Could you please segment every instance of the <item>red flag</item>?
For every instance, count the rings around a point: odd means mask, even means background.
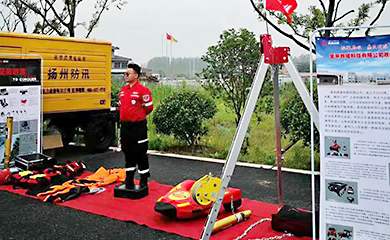
[[[166,35],[167,40],[171,40],[172,39],[171,34],[170,36],[167,32]]]
[[[284,13],[290,23],[292,23],[290,16],[297,7],[297,3],[296,0],[266,0],[266,4],[265,8],[268,10],[279,11]]]

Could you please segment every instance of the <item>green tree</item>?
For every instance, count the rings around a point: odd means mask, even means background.
[[[270,67],[267,72],[266,78],[265,78],[258,101],[255,111],[256,116],[260,123],[261,118],[261,114],[271,114],[274,112],[274,108],[273,87],[273,81],[271,78],[271,74]]]
[[[308,14],[293,13],[291,17],[293,21],[292,24],[288,22],[286,17],[282,13],[273,11],[268,11],[268,17],[263,11],[263,0],[254,3],[254,0],[250,0],[253,7],[258,14],[260,19],[265,21],[271,25],[274,29],[284,36],[290,39],[304,49],[309,50],[309,46],[307,41],[310,31],[323,27],[359,26],[365,24],[370,26],[375,24],[382,15],[387,3],[390,0],[375,0],[372,2],[361,4],[359,7],[357,4],[350,1],[337,0],[329,0],[327,7],[323,0],[312,1],[310,6],[308,6]],[[376,15],[370,22],[370,12],[372,10],[379,5],[380,7],[379,11],[371,14],[371,15]],[[332,31],[327,31],[323,32],[319,32],[320,36],[329,37],[333,34]],[[349,7],[350,10],[346,12],[341,12],[340,8],[343,4]],[[277,25],[286,25],[291,29],[288,31]],[[346,36],[350,36],[355,30],[345,31]],[[367,30],[365,35],[369,35],[369,30]],[[351,19],[347,22],[347,17]]]
[[[162,101],[155,111],[152,120],[156,127],[156,132],[169,135],[172,134],[177,139],[186,143],[191,146],[196,146],[201,137],[202,136],[207,134],[208,128],[203,125],[204,120],[213,118],[217,111],[215,103],[212,99],[196,91],[184,90],[183,91],[168,97]]]
[[[31,10],[24,6],[20,1],[16,0],[2,0],[1,3],[4,6],[8,9],[8,14],[4,13],[7,11],[0,11],[0,15],[2,16],[3,24],[0,30],[15,31],[19,24],[21,24],[23,29],[23,32],[27,33],[27,17],[31,11]]]
[[[113,76],[112,75],[111,88],[111,106],[114,107],[118,107],[119,105],[119,93],[122,87],[124,86],[123,77]]]
[[[297,91],[293,91],[292,83],[288,83],[283,89],[284,92],[283,97],[283,105],[281,111],[281,125],[285,131],[284,130],[284,134],[289,134],[290,140],[293,144],[289,146],[289,148],[297,142],[303,138],[304,147],[311,143],[311,136],[310,115]],[[313,82],[314,102],[318,110],[318,104],[317,85]],[[315,127],[315,144],[316,150],[318,150],[319,142],[319,135],[317,130]],[[309,81],[306,82],[307,87],[309,87]]]
[[[202,56],[202,60],[206,62],[208,66],[202,70],[202,75],[207,80],[202,83],[203,87],[211,91],[213,95],[222,98],[228,106],[232,107],[236,115],[235,119],[236,125],[238,125],[254,77],[260,58],[259,44],[254,34],[246,29],[241,29],[237,31],[233,29],[225,30],[220,36],[220,39],[216,45],[209,47],[205,55]]]
[[[77,22],[76,18],[77,16],[77,9],[84,0],[64,0],[60,1],[54,0],[17,0],[16,2],[30,10],[42,19],[35,24],[34,32],[36,33],[49,34],[56,33],[57,35],[75,37],[75,31],[78,26],[83,26],[87,30],[86,39],[90,36],[92,30],[96,28],[103,12],[109,10],[110,7],[115,7],[121,9],[121,7],[127,3],[125,0],[95,0],[94,6],[95,10],[88,24],[85,22]]]

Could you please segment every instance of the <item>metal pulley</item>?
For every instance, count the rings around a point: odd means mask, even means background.
[[[217,197],[218,191],[221,185],[222,180],[220,178],[214,177],[213,177],[210,172],[209,174],[204,176],[195,182],[191,188],[190,193],[195,202],[201,205],[208,205],[213,202],[215,202]]]

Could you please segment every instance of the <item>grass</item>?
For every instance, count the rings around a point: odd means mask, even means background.
[[[234,121],[235,115],[231,109],[225,106],[221,99],[216,99],[218,112],[214,118],[206,121],[205,124],[209,129],[209,134],[201,138],[200,145],[192,148],[170,136],[156,133],[155,127],[152,121],[153,114],[148,116],[148,128],[149,148],[165,152],[196,156],[226,159],[236,131],[236,126]],[[239,161],[252,163],[274,165],[275,163],[275,139],[274,118],[273,114],[262,114],[259,122],[254,113],[250,125],[250,130],[247,135],[249,138],[249,146],[247,154],[240,154]],[[311,160],[311,150],[300,141],[284,154],[283,167],[308,170],[310,169]],[[156,83],[148,83],[146,84],[151,91],[155,107],[165,98],[184,88],[189,88],[185,84],[174,86],[169,86]],[[281,138],[283,149],[291,144],[288,138]],[[319,170],[319,157],[316,153],[315,158],[316,169]],[[204,91],[202,88],[198,91]]]

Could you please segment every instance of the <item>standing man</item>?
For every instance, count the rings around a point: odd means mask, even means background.
[[[147,153],[148,146],[147,125],[146,116],[152,112],[153,108],[151,93],[149,89],[139,83],[139,76],[141,72],[140,66],[134,63],[130,63],[124,76],[127,85],[122,88],[119,94],[121,127],[120,131],[121,137],[122,150],[125,154],[126,168],[126,189],[134,189],[134,178],[136,167],[138,165],[138,172],[140,175],[140,187],[147,187],[148,177],[150,176],[149,169],[149,165]]]

